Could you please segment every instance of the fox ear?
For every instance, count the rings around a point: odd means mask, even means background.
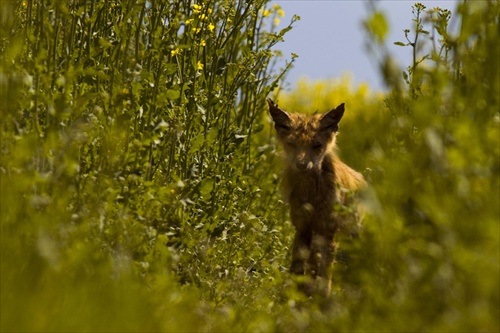
[[[275,128],[277,129],[279,128],[288,129],[290,128],[288,124],[289,124],[290,120],[289,116],[287,112],[279,108],[277,104],[276,104],[269,98],[268,97],[267,101],[269,105],[269,110],[274,122],[275,122]]]
[[[345,109],[345,104],[343,103],[325,114],[323,116],[320,121],[320,129],[322,130],[326,130],[332,132],[337,132],[338,130],[338,124],[340,121],[344,113]]]

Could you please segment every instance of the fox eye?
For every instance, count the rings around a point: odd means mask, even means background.
[[[318,150],[322,148],[322,144],[320,143],[315,143],[317,144],[313,144],[312,148],[316,150]]]

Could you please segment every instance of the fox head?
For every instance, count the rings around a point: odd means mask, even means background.
[[[321,170],[322,163],[325,156],[335,148],[335,140],[338,129],[338,124],[342,117],[344,112],[344,102],[327,113],[321,114],[307,115],[287,112],[279,108],[271,99],[267,99],[269,106],[270,113],[274,121],[279,141],[283,144],[288,164],[293,170],[304,172]]]

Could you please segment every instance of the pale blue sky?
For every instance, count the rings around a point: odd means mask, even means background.
[[[289,58],[292,52],[298,54],[294,67],[287,76],[288,87],[293,87],[295,82],[301,77],[305,76],[313,80],[342,77],[342,73],[351,72],[355,84],[363,82],[367,82],[373,90],[383,90],[384,86],[380,79],[376,63],[371,57],[366,47],[366,35],[362,26],[362,21],[367,17],[369,1],[349,1],[327,0],[320,1],[302,0],[280,0],[272,2],[280,5],[285,12],[285,16],[281,21],[279,28],[284,28],[295,13],[302,19],[294,24],[294,28],[285,35],[285,42],[280,44],[276,48],[282,50],[285,57]],[[403,30],[407,28],[413,28],[413,16],[411,7],[416,1],[396,1],[375,1],[376,6],[388,17],[390,31],[386,43],[400,64],[407,66],[411,61],[411,48],[397,46],[392,43],[399,41],[405,42]],[[458,24],[453,20],[458,1],[454,0],[446,1],[417,1],[424,4],[428,9],[438,7],[452,11],[452,24]]]

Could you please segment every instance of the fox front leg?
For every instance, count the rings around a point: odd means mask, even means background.
[[[307,268],[307,264],[311,249],[312,232],[307,229],[297,229],[294,238],[292,250],[292,261],[290,269],[290,272],[297,275],[302,275],[306,274]]]
[[[331,289],[332,271],[336,247],[334,241],[334,235],[316,234],[312,237],[311,252],[311,256],[310,260],[313,264],[314,268],[313,268],[316,272],[316,292],[325,297],[329,296]]]
[[[292,262],[290,268],[291,273],[299,277],[298,285],[298,289],[306,295],[308,296],[312,296],[314,289],[314,277],[312,274],[311,268],[309,264],[309,260],[311,253],[311,249],[312,231],[309,229],[298,229],[294,237],[292,252]]]

